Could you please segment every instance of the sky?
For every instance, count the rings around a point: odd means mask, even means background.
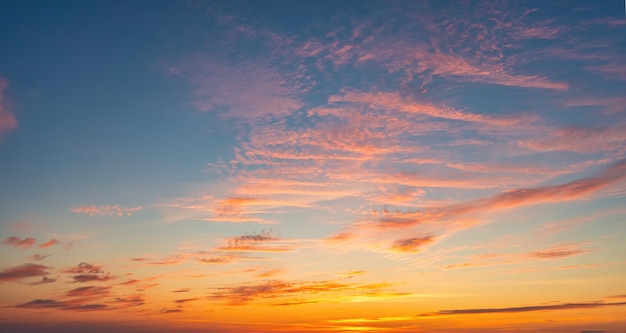
[[[420,332],[424,333],[521,332],[626,332],[626,15],[623,1],[232,1],[4,0],[0,6],[0,332],[119,332],[126,333],[159,332]]]

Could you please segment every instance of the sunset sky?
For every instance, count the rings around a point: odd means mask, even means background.
[[[624,1],[224,1],[0,0],[0,333],[333,332],[513,333],[626,332],[626,21]]]

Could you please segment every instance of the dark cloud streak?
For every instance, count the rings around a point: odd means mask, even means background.
[[[521,307],[499,308],[466,309],[454,310],[443,310],[433,313],[422,314],[421,316],[438,316],[443,315],[466,314],[478,314],[501,313],[511,313],[535,311],[554,310],[562,310],[584,308],[592,308],[610,306],[621,306],[626,305],[626,302],[616,302],[612,303],[596,302],[590,302],[586,303],[569,303],[550,305],[527,306]]]

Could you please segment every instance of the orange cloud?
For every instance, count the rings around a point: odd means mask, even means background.
[[[180,289],[172,291],[173,292],[180,293],[184,292],[188,292],[191,290],[188,288],[182,288],[184,289]]]
[[[120,283],[117,285],[134,285],[140,282],[141,281],[136,279],[132,279],[130,280],[129,280],[125,282]]]
[[[361,217],[348,227],[327,238],[330,243],[343,247],[365,248],[375,251],[406,253],[408,249],[419,249],[419,238],[415,244],[409,239],[403,239],[398,234],[401,229],[421,228],[421,233],[443,237],[449,232],[470,227],[480,222],[477,217],[485,213],[510,209],[522,206],[543,203],[569,201],[587,197],[626,179],[626,161],[619,161],[588,177],[557,185],[549,185],[532,188],[525,188],[506,191],[492,196],[460,203],[427,206],[421,210],[403,210],[397,209],[392,211],[385,209],[381,211],[373,210],[369,216]],[[388,246],[390,238],[395,240]]]
[[[54,245],[59,244],[59,241],[55,240],[56,239],[51,239],[51,240],[45,243],[38,245],[39,248],[46,248]]]
[[[66,296],[88,298],[108,296],[112,287],[105,287],[87,286],[85,287],[79,287],[66,292]]]
[[[233,258],[231,257],[213,257],[209,258],[198,258],[196,259],[198,262],[212,264],[216,264],[229,263],[233,261]]]
[[[411,212],[389,213],[379,220],[379,226],[385,228],[404,227],[472,214],[497,210],[508,209],[520,206],[541,203],[567,201],[577,199],[598,191],[626,178],[626,161],[619,161],[599,172],[593,176],[558,185],[546,186],[533,188],[512,190],[501,193],[494,196],[464,203],[450,205],[419,212]]]
[[[285,271],[281,269],[271,269],[273,270],[269,270],[261,272],[256,275],[256,277],[265,278],[275,276]]]
[[[432,243],[436,240],[433,236],[426,236],[424,237],[418,237],[398,240],[392,244],[392,249],[401,252],[418,252],[422,247]]]
[[[86,214],[92,216],[102,216],[113,215],[122,217],[123,216],[130,216],[134,213],[142,209],[142,207],[138,206],[129,208],[116,205],[105,205],[101,206],[91,205],[89,206],[82,206],[76,207],[71,209],[72,212],[79,214]]]
[[[17,308],[40,309],[51,309],[81,311],[98,311],[128,308],[143,305],[145,301],[141,295],[134,295],[119,297],[112,297],[111,287],[105,287],[87,286],[73,289],[68,291],[62,296],[56,299],[36,299],[32,301],[16,305]]]
[[[381,66],[391,73],[408,73],[406,81],[412,81],[415,73],[422,81],[422,91],[426,91],[424,86],[436,76],[463,82],[476,82],[516,87],[557,90],[568,90],[568,84],[561,82],[555,82],[538,75],[521,75],[514,68],[524,61],[518,57],[504,54],[517,44],[510,41],[518,42],[529,39],[553,39],[561,33],[562,28],[546,22],[535,22],[535,26],[531,29],[521,20],[529,13],[518,13],[514,15],[503,13],[501,9],[491,8],[484,12],[485,17],[468,19],[468,13],[458,6],[448,6],[435,11],[429,11],[429,15],[445,21],[446,28],[442,29],[440,25],[431,23],[433,18],[419,17],[416,21],[420,23],[420,39],[409,29],[398,29],[396,25],[377,24],[370,22],[362,22],[350,40],[342,39],[339,34],[326,43],[314,39],[304,42],[296,52],[300,56],[326,60],[336,66],[375,64]],[[519,19],[498,20],[504,16],[508,17],[515,16]],[[472,39],[481,41],[474,45],[466,43]],[[491,24],[487,25],[482,22],[487,16]],[[318,66],[325,66],[324,62],[318,60]],[[514,53],[520,53],[520,49],[516,48]]]
[[[362,296],[370,296],[377,295],[380,290],[390,286],[386,283],[370,284],[348,284],[335,281],[322,281],[290,282],[279,280],[270,280],[255,284],[250,284],[238,286],[218,288],[213,294],[208,297],[211,300],[217,300],[224,301],[230,305],[244,305],[254,301],[263,300],[270,300],[272,305],[296,305],[322,301],[325,299],[321,296],[313,299],[306,295],[329,294],[341,294],[341,298],[347,295]],[[292,298],[298,297],[290,300],[284,298]]]

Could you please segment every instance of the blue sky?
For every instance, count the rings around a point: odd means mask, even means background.
[[[210,326],[221,332],[331,331],[452,332],[550,329],[555,332],[624,329],[625,291],[620,283],[626,275],[624,201],[626,190],[626,51],[624,5],[621,1],[506,2],[486,1],[214,1],[6,1],[0,4],[0,247],[0,305],[8,309],[0,324],[15,331],[30,331],[32,318],[49,329],[79,330],[59,324],[63,320],[96,330],[106,321],[130,332],[163,329],[205,331]],[[138,324],[129,328],[119,315]]]

